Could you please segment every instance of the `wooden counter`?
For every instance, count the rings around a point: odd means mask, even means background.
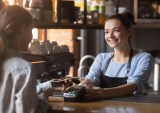
[[[149,97],[148,101],[144,102],[140,101],[139,100],[138,98],[132,99],[134,98],[126,98],[119,100],[121,99],[113,99],[97,101],[85,102],[80,103],[70,102],[65,102],[64,103],[63,98],[57,100],[56,98],[55,102],[53,98],[52,100],[52,96],[49,100],[50,100],[49,104],[51,105],[50,111],[49,109],[48,113],[71,113],[75,112],[90,113],[160,113],[160,101],[159,103],[160,98],[159,96],[155,97],[154,95],[153,100],[156,99],[155,102],[154,104],[154,101],[149,101],[152,97]],[[142,97],[144,101],[146,99]],[[158,98],[158,101],[156,101],[157,100]]]

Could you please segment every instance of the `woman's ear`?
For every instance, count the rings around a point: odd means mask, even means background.
[[[132,32],[132,28],[128,28],[130,29],[127,29],[128,36],[130,37]]]
[[[21,27],[17,32],[17,36],[19,37],[23,37],[25,33],[26,29],[26,28],[23,24]]]
[[[27,29],[27,27],[25,25],[22,25],[20,31],[23,35],[26,31]]]

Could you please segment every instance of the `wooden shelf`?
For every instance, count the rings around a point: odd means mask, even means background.
[[[104,25],[100,25],[94,24],[95,25],[89,24],[86,25],[82,24],[61,24],[50,22],[35,22],[34,25],[35,28],[44,29],[103,29],[104,27]]]
[[[61,13],[60,15],[61,9],[61,1],[63,0],[58,0],[57,9],[58,14],[56,15],[58,15],[57,20],[58,22],[57,23],[51,22],[34,22],[34,27],[40,29],[103,29],[104,27],[104,25],[92,24],[87,24],[87,16],[86,18],[87,12],[87,2],[88,1],[84,0],[84,14],[83,23],[81,24],[65,23],[66,24],[62,23],[61,22]]]
[[[138,28],[143,29],[141,28],[146,29],[146,28],[149,29],[153,29],[154,28],[155,29],[159,29],[160,27],[160,23],[138,23],[132,27],[137,29]]]

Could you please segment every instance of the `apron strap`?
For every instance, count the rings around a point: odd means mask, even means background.
[[[102,73],[106,73],[105,72],[107,69],[109,65],[111,60],[113,57],[113,53],[111,53],[111,55],[106,63],[105,67],[102,69]]]

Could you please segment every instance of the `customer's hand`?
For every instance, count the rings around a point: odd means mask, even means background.
[[[51,82],[52,86],[54,91],[63,91],[67,89],[69,87],[73,85],[72,80],[69,78],[62,78],[60,79],[52,79]]]
[[[48,99],[48,97],[53,95],[53,90],[51,89],[49,89],[41,93],[42,96],[42,94],[45,95]]]

